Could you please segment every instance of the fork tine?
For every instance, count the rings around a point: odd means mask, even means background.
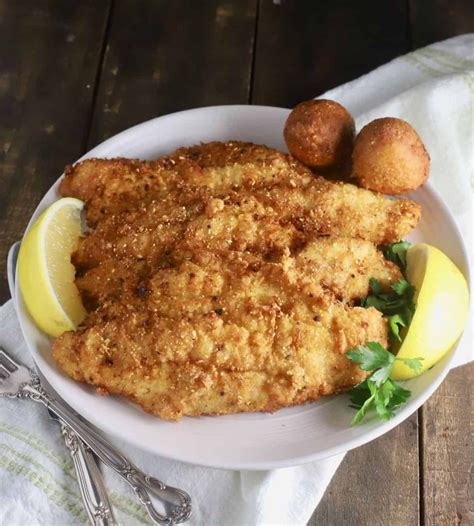
[[[5,379],[9,378],[10,374],[10,373],[7,368],[0,364],[0,377],[1,379]]]
[[[0,347],[0,365],[4,367],[10,373],[15,371],[18,370],[19,366],[4,350],[4,349]]]

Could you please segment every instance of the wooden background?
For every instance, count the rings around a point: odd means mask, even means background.
[[[179,110],[213,104],[250,103],[289,107],[367,72],[401,54],[430,43],[474,30],[473,0],[418,0],[396,1],[366,0],[280,0],[65,0],[0,0],[0,259],[1,263],[0,304],[9,298],[4,268],[8,247],[20,237],[35,206],[65,167],[102,140],[138,122]],[[454,370],[432,398],[417,413],[385,436],[347,455],[309,525],[437,525],[474,524],[473,466],[473,401],[474,365]]]

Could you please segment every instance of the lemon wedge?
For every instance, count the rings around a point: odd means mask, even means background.
[[[75,269],[71,262],[71,255],[75,248],[81,233],[81,212],[84,206],[83,202],[74,198],[63,198],[54,203],[42,213],[22,241],[18,261],[18,282],[26,306],[32,318],[43,331],[52,336],[56,337],[66,331],[75,329],[85,316],[86,312],[82,304],[78,290],[74,282]]]
[[[420,374],[435,364],[450,350],[461,334],[467,319],[469,296],[467,283],[462,273],[448,257],[438,249],[427,244],[421,243],[411,246],[407,252],[407,279],[416,288],[414,299],[416,310],[410,325],[397,354],[397,358],[423,358]],[[404,380],[416,376],[413,370],[397,359],[392,368],[391,377],[395,380]]]

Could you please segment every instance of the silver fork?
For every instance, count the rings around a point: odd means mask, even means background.
[[[92,452],[78,437],[71,428],[62,422],[55,414],[50,411],[51,418],[58,421],[60,425],[63,438],[72,458],[82,497],[89,518],[93,526],[118,526],[116,522],[103,480],[102,475]]]
[[[65,424],[53,413],[51,417],[58,421],[61,426],[61,431],[65,442],[71,454],[78,480],[80,490],[87,513],[93,526],[118,526],[113,514],[103,482],[101,474],[92,453],[80,440],[74,433],[69,426]],[[0,383],[7,378],[6,369],[10,374],[15,372],[18,364],[8,357],[0,346]]]
[[[117,526],[102,475],[92,452],[77,436],[72,429],[62,422],[55,414],[48,410],[50,417],[59,423],[64,442],[70,453],[73,463],[83,503],[92,526]],[[20,242],[16,242],[10,248],[7,261],[7,273],[10,292],[16,309],[15,292],[15,278],[16,264],[18,257]],[[38,376],[44,382],[39,371],[37,369]]]
[[[166,485],[157,479],[147,475],[129,461],[98,433],[92,427],[88,426],[70,409],[62,402],[54,398],[44,390],[37,375],[24,366],[14,361],[4,350],[0,348],[0,396],[23,399],[30,399],[43,404],[54,413],[73,430],[98,457],[104,463],[110,467],[126,481],[131,487],[140,501],[146,508],[151,519],[157,524],[174,525],[185,521],[191,516],[191,498],[185,491]],[[152,495],[162,504],[163,512],[157,511],[151,499]]]

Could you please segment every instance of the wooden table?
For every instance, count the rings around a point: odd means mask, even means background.
[[[272,2],[268,0],[0,0],[0,131],[1,135],[0,204],[0,258],[3,268],[8,247],[20,237],[35,206],[66,165],[104,139],[132,125],[157,116],[184,109],[214,104],[251,103],[289,107],[367,72],[412,49],[474,29],[473,0],[342,1],[302,0]],[[474,366],[455,369],[424,407],[392,432],[348,454],[309,524],[313,525],[435,525],[474,524],[472,469],[474,450],[472,430]],[[8,299],[5,271],[1,272],[0,303]]]

